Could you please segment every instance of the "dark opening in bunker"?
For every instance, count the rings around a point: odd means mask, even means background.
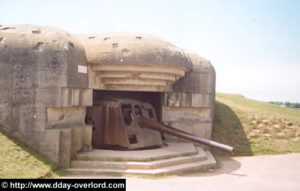
[[[132,121],[133,123],[133,118],[132,109],[130,104],[124,104],[121,106],[123,117],[124,115],[124,121],[126,125],[131,125]]]
[[[100,100],[104,100],[123,99],[131,99],[143,102],[147,102],[149,103],[154,107],[158,121],[161,121],[161,109],[162,93],[158,92],[144,92],[124,91],[114,91],[98,90],[94,90],[93,93],[93,103],[94,103]],[[152,112],[150,115],[154,115]],[[151,112],[153,111],[148,111]]]
[[[135,115],[138,116],[139,115],[143,117],[142,111],[140,107],[141,106],[136,105],[134,108]]]

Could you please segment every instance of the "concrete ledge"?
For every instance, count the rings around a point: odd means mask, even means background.
[[[193,122],[203,122],[201,123],[207,122],[211,122],[212,120],[211,113],[211,109],[209,108],[186,107],[169,107],[163,106],[162,109],[162,121],[165,122],[180,122],[184,121]]]
[[[88,160],[111,161],[150,161],[175,157],[182,156],[197,154],[198,152],[195,147],[192,143],[168,143],[168,146],[163,148],[142,150],[126,151],[106,150],[96,149],[89,152],[78,153],[75,157],[79,160]]]
[[[63,107],[82,106],[92,106],[92,89],[82,88],[71,88],[63,87],[65,88],[61,88],[60,106]]]
[[[164,167],[160,167],[153,169],[135,169],[131,168],[129,169],[99,168],[72,168],[68,169],[68,172],[74,175],[82,175],[80,176],[86,175],[109,174],[131,175],[165,175],[176,174],[184,172],[189,173],[187,172],[192,172],[196,170],[201,170],[201,169],[205,170],[213,167],[217,164],[215,160],[209,151],[205,151],[206,156],[206,160],[203,160],[191,162],[184,162],[180,164],[176,164]]]
[[[168,159],[164,159],[152,161],[145,162],[125,161],[118,162],[108,161],[93,161],[75,160],[71,162],[71,168],[88,168],[95,169],[93,168],[112,169],[154,169],[163,167],[176,165],[186,163],[200,161],[205,160],[207,159],[206,152],[201,149],[198,149],[198,154],[194,155],[177,157]]]

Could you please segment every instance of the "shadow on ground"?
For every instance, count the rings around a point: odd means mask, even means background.
[[[233,146],[235,150],[234,156],[252,156],[253,154],[249,140],[248,140],[242,124],[238,116],[229,106],[222,103],[216,101],[215,119],[212,136],[212,140],[213,140],[226,144]],[[229,156],[231,155],[214,149],[212,149],[213,154],[216,156]]]
[[[249,140],[248,140],[242,124],[237,114],[227,105],[216,101],[215,119],[214,124],[212,136],[212,140],[213,140],[235,147],[235,152],[233,156],[252,156],[253,154]],[[202,172],[197,172],[189,174],[185,174],[182,176],[213,176],[223,174],[228,174],[236,176],[246,176],[241,174],[237,174],[233,173],[241,167],[241,163],[231,158],[232,155],[215,149],[211,149],[211,150],[217,161],[217,168],[204,173]]]
[[[179,176],[190,177],[196,177],[194,176],[201,177],[214,176],[222,174],[229,174],[235,176],[246,176],[243,174],[238,174],[233,172],[237,170],[241,167],[241,163],[235,160],[230,157],[226,156],[222,156],[215,159],[217,159],[217,166],[215,169],[211,169],[206,172],[193,172],[186,174],[179,175]]]

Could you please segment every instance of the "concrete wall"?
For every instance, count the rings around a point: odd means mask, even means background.
[[[177,81],[173,86],[173,92],[165,93],[163,100],[164,105],[162,111],[162,115],[163,122],[167,124],[188,132],[193,133],[199,136],[211,139],[211,136],[214,118],[215,104],[215,90],[216,76],[215,71],[213,67],[210,62],[193,53],[187,53],[190,57],[193,64],[193,69],[189,72],[182,78]],[[171,136],[166,136],[168,140],[182,140],[175,137]]]
[[[86,111],[85,106],[92,105],[92,90],[88,90],[88,78],[86,72],[79,71],[79,67],[86,67],[86,58],[84,50],[80,43],[68,33],[53,28],[28,25],[20,26],[2,26],[0,29],[0,119],[0,128],[12,134],[29,145],[37,149],[54,161],[59,162],[62,151],[61,145],[61,141],[68,141],[60,138],[66,134],[60,132],[65,128],[70,128],[75,137],[76,132],[76,128],[80,127],[91,131],[91,127],[85,125],[83,120]],[[80,120],[74,120],[78,115]],[[72,139],[71,135],[68,139]]]

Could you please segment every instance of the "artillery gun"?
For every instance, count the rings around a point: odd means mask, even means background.
[[[226,152],[233,153],[234,149],[233,147],[204,138],[195,135],[163,124],[158,122],[155,110],[151,104],[129,99],[113,99],[111,100],[101,101],[95,102],[93,107],[88,107],[86,122],[92,125],[93,129],[92,142],[94,148],[102,148],[109,145],[129,149],[138,149],[163,145],[163,138],[162,134],[165,133],[198,143],[212,147]]]

